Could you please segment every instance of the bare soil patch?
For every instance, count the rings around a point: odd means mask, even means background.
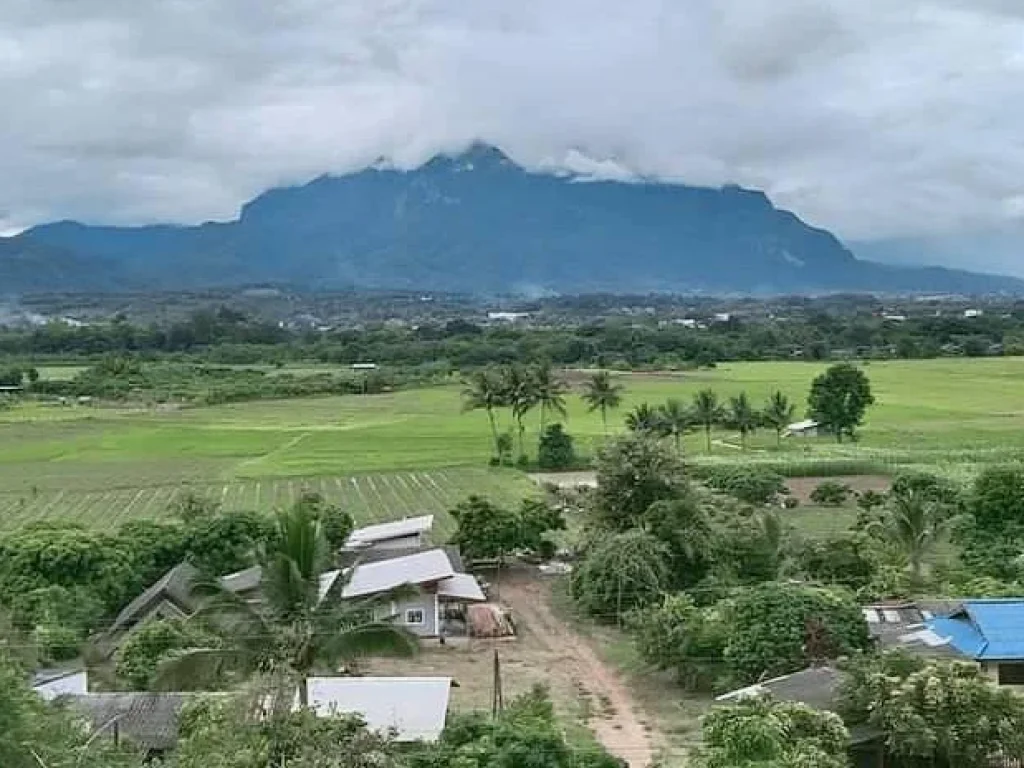
[[[809,503],[811,493],[823,482],[829,481],[847,485],[857,492],[872,490],[880,492],[887,492],[891,487],[892,479],[884,475],[858,475],[854,476],[806,477],[788,478],[785,483],[793,496],[799,500],[801,504]]]
[[[508,699],[527,691],[536,684],[547,685],[560,715],[575,720],[582,719],[602,744],[612,753],[638,768],[649,765],[662,740],[645,721],[625,682],[620,675],[601,660],[591,643],[554,614],[551,605],[551,584],[531,568],[510,570],[497,584],[497,598],[511,608],[519,635],[513,640],[474,640],[465,648],[428,648],[414,659],[374,659],[367,662],[367,670],[376,674],[451,675],[460,685],[453,692],[452,699],[454,708],[490,708],[493,689],[493,651],[497,648],[501,664],[503,694]]]

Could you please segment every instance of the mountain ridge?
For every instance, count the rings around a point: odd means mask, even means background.
[[[242,205],[236,220],[195,225],[95,226],[68,221],[39,225],[13,238],[0,239],[0,283],[15,291],[66,290],[78,283],[93,291],[109,283],[168,289],[279,283],[309,288],[404,288],[482,293],[553,291],[562,293],[611,292],[797,293],[838,291],[995,293],[1024,291],[1024,281],[939,268],[893,267],[860,260],[831,233],[806,223],[793,213],[775,207],[764,192],[728,185],[717,189],[643,180],[604,180],[563,173],[535,173],[524,170],[496,148],[478,145],[461,154],[435,157],[411,171],[380,164],[343,176],[323,175],[303,185],[270,189]]]

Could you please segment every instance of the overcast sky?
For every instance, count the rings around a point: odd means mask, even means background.
[[[574,165],[604,168],[700,184],[737,183],[766,190],[777,204],[850,240],[926,236],[978,231],[1015,232],[1024,220],[1024,0],[400,0],[0,0],[0,231],[60,217],[121,223],[231,219],[241,203],[268,187],[356,169],[383,155],[406,167],[475,139],[497,143],[526,166]]]

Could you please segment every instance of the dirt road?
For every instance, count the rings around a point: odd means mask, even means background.
[[[654,760],[655,739],[641,720],[638,708],[622,677],[602,661],[589,640],[576,632],[553,613],[551,606],[551,585],[534,572],[512,572],[502,578],[500,585],[500,599],[512,608],[518,631],[534,640],[557,660],[558,669],[551,669],[551,675],[568,675],[581,698],[590,702],[588,724],[597,738],[611,753],[624,759],[633,768],[644,768]]]

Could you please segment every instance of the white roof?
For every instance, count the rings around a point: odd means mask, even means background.
[[[321,574],[319,578],[318,591],[318,604],[323,601],[343,571],[339,570],[332,570]]]
[[[438,596],[484,602],[486,598],[477,580],[473,575],[464,573],[455,573],[454,575],[438,583]]]
[[[818,422],[813,420],[808,419],[803,421],[792,423],[786,428],[791,431],[800,431],[815,428],[820,426]]]
[[[451,677],[312,677],[307,680],[309,707],[322,717],[334,714],[356,713],[362,716],[369,729],[381,731],[396,729],[398,741],[437,741],[445,725],[451,685]]]
[[[88,693],[88,679],[87,672],[83,670],[65,672],[63,674],[47,676],[42,674],[38,675],[32,689],[44,700],[49,701],[64,695],[83,695]]]
[[[357,529],[350,534],[345,546],[349,548],[368,546],[378,542],[425,533],[430,531],[433,525],[433,514],[373,525]]]
[[[439,548],[377,562],[356,565],[342,593],[343,598],[351,598],[375,594],[388,591],[404,585],[417,585],[439,581],[452,577],[455,573],[447,553]]]

